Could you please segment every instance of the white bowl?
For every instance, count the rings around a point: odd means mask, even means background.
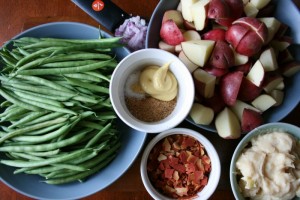
[[[140,168],[141,175],[143,183],[146,189],[151,196],[155,199],[160,200],[162,199],[167,200],[171,200],[171,198],[167,197],[160,193],[154,188],[149,179],[147,171],[147,163],[148,157],[153,147],[160,141],[166,137],[170,135],[181,134],[187,135],[192,137],[199,141],[204,147],[211,161],[211,169],[208,180],[208,184],[201,191],[197,193],[197,196],[191,198],[194,200],[200,200],[207,199],[213,194],[217,187],[219,182],[221,172],[221,168],[219,156],[211,142],[201,134],[193,130],[185,128],[175,128],[163,132],[154,137],[147,145],[142,156]]]
[[[243,200],[247,199],[242,195],[241,190],[238,183],[237,176],[237,170],[236,163],[239,157],[243,152],[245,148],[249,146],[249,144],[253,138],[258,136],[264,134],[276,131],[285,132],[290,134],[294,137],[299,141],[300,137],[300,128],[294,125],[286,123],[278,122],[270,123],[262,125],[248,133],[239,143],[234,152],[231,160],[230,167],[230,182],[232,191],[236,199]],[[294,197],[293,200],[299,200],[300,198],[298,197]]]
[[[156,133],[161,132],[176,126],[184,120],[188,114],[192,106],[194,99],[194,86],[191,74],[182,62],[175,55],[159,49],[153,49],[143,49],[132,53],[123,59],[117,66],[112,75],[110,86],[110,97],[113,107],[119,118],[129,126],[140,131],[150,133]],[[169,68],[176,78],[178,83],[177,103],[172,113],[165,118],[157,122],[144,122],[134,117],[126,107],[124,95],[124,87],[128,77],[130,75],[134,72],[139,70],[148,65],[154,65],[161,66],[171,61]]]

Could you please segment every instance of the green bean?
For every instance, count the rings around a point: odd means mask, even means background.
[[[55,112],[51,112],[47,114],[36,119],[26,123],[24,124],[27,126],[42,122],[49,120],[51,120],[59,117],[66,116],[66,117],[69,116],[63,113]]]
[[[65,77],[67,81],[71,84],[77,85],[90,90],[93,91],[102,93],[109,94],[109,89],[107,87],[103,87],[101,86],[88,83],[72,78]]]
[[[84,102],[94,103],[95,104],[99,102],[92,97],[80,95],[74,95],[67,92],[64,92],[46,88],[40,87],[34,87],[33,85],[25,84],[11,83],[7,83],[9,84],[15,88],[28,91],[33,92],[40,94],[51,95],[56,95],[59,97],[63,97],[69,99],[73,98],[73,99]]]
[[[21,107],[15,107],[17,108],[6,111],[3,113],[2,114],[4,115],[1,115],[1,122],[4,121],[9,120],[15,117],[15,116],[19,116],[24,114],[28,112],[29,110],[26,109]]]
[[[1,108],[8,107],[14,104],[10,103],[12,102],[7,101],[3,101],[0,105]]]
[[[82,168],[84,167],[74,165],[66,164],[51,164],[53,165],[42,167],[31,167],[21,168],[14,171],[14,174],[18,174],[22,172],[24,172],[28,174],[42,174],[52,172],[57,172],[58,170],[65,169],[69,169],[75,171],[84,171],[88,169]]]
[[[55,96],[51,94],[40,94],[38,93],[25,90],[19,88],[8,86],[4,85],[6,86],[2,86],[5,88],[11,91],[18,91],[24,93],[28,95],[40,97],[42,98],[49,99],[57,101],[67,101],[73,97],[71,96],[72,97],[68,96]],[[24,88],[30,88],[28,87],[30,86],[26,87]],[[23,87],[19,85],[21,88]]]
[[[14,74],[17,75],[47,75],[66,74],[70,74],[74,73],[83,72],[89,71],[105,67],[115,67],[116,65],[116,63],[112,60],[108,60],[106,61],[100,61],[96,63],[80,66],[69,68],[41,68],[37,69],[19,70]]]
[[[56,41],[41,41],[31,44],[23,46],[22,48],[25,49],[42,48],[47,48],[55,46],[56,47],[62,47],[71,45],[73,44],[69,42],[59,41],[60,42]]]
[[[103,42],[108,43],[115,43],[120,41],[120,37],[113,37],[111,38],[92,39],[72,39],[56,38],[41,38],[42,41],[56,41],[60,42],[61,41],[66,42],[77,43],[75,44],[81,43],[79,44],[86,43],[99,43]]]
[[[22,152],[43,151],[48,151],[57,149],[71,145],[76,143],[83,139],[87,133],[91,131],[91,129],[86,129],[71,137],[57,142],[33,145],[12,146],[4,146],[0,147],[0,152]]]
[[[104,75],[99,72],[89,71],[90,72],[85,72],[83,73],[88,74],[99,78],[108,82],[110,82],[110,79],[108,78]]]
[[[17,78],[23,79],[43,85],[51,88],[57,90],[73,93],[73,91],[65,87],[43,78],[34,76],[26,76],[18,75]]]
[[[42,110],[38,107],[24,102],[13,97],[9,94],[6,92],[5,91],[5,90],[0,88],[0,93],[2,97],[3,97],[7,100],[23,108],[28,109],[34,111],[40,111]]]
[[[72,74],[66,74],[63,76],[72,78],[76,79],[85,80],[89,81],[98,82],[98,83],[102,81],[102,79],[98,77],[88,74],[80,73],[76,73]]]
[[[63,108],[64,106],[61,102],[54,100],[50,99],[35,95],[30,95],[27,93],[26,92],[14,91],[15,94],[22,99],[23,99],[24,102],[27,102],[28,100],[33,101],[39,102],[41,103],[50,104],[50,105]],[[24,100],[25,98],[26,100]],[[40,107],[39,105],[38,107]]]
[[[109,123],[101,129],[86,145],[85,148],[87,148],[92,147],[95,143],[99,141],[99,140],[110,128],[112,124],[110,123]]]
[[[56,47],[47,47],[49,48],[44,48],[35,52],[24,57],[16,63],[16,66],[19,67],[18,71],[26,69],[28,67],[24,67],[24,63],[25,64],[34,59],[38,57],[43,54],[48,55],[50,54],[58,48]]]
[[[43,158],[36,156],[25,153],[17,152],[11,152],[11,154],[17,156],[17,157],[22,158],[26,160],[30,160],[34,161],[35,159],[35,161],[40,160],[44,160]]]
[[[113,155],[120,146],[120,143],[118,143],[118,144],[114,146],[109,150],[90,160],[86,162],[79,165],[88,168],[90,168],[90,170],[83,173],[79,173],[79,174],[73,172],[69,173],[60,174],[59,176],[56,176],[57,178],[50,179],[46,181],[45,182],[49,184],[61,184],[75,181],[81,179],[85,178],[90,175],[97,172],[98,171],[107,165],[110,161],[114,159],[115,155]]]
[[[104,128],[101,124],[89,121],[83,120],[78,124],[80,126],[92,128],[98,130],[102,130]]]
[[[94,150],[87,148],[89,149],[82,149],[69,153],[65,155],[60,156],[47,159],[30,161],[16,160],[0,160],[0,163],[5,164],[9,166],[18,167],[36,167],[48,165],[58,163],[65,162],[74,158],[75,157],[85,156],[85,155]]]
[[[61,63],[58,63],[54,64],[55,62],[66,61],[76,61],[92,59],[98,59],[107,60],[112,58],[112,57],[106,54],[93,53],[89,53],[85,52],[86,53],[75,53],[64,55],[65,54],[44,58],[44,57],[36,59],[32,61],[27,63],[28,64],[23,65],[23,69],[27,69],[35,67],[41,65],[53,63],[52,66],[53,67],[65,67],[65,64]]]
[[[57,119],[45,122],[40,123],[32,126],[21,128],[14,131],[10,132],[4,136],[0,138],[0,144],[6,140],[16,136],[22,135],[24,133],[28,132],[42,128],[47,127],[51,125],[63,122],[67,120],[67,118],[57,118]]]
[[[27,122],[31,121],[37,118],[46,114],[47,112],[45,111],[41,111],[43,112],[32,112],[28,115],[26,117],[22,118],[18,121],[14,123],[8,127],[9,129],[22,125]]]
[[[29,104],[37,107],[42,108],[46,110],[57,112],[66,113],[76,115],[78,114],[74,111],[70,109],[56,106],[49,104],[40,102],[33,100],[23,99],[23,101]]]
[[[58,149],[56,149],[54,150],[42,152],[27,152],[27,154],[28,154],[41,157],[47,157],[56,155],[61,151]]]
[[[47,127],[32,131],[24,133],[24,135],[40,135],[50,132],[48,131],[52,131],[56,129],[57,128],[61,127],[64,123],[62,122],[63,123],[59,123],[52,125],[51,125]]]
[[[21,48],[17,48],[19,52],[20,53],[24,56],[28,56],[31,54],[29,53],[25,50]],[[20,60],[19,58],[18,60]]]
[[[80,66],[84,65],[91,64],[98,62],[97,60],[81,60],[74,62],[74,60],[70,61],[56,62],[54,62],[41,65],[41,67],[73,67]]]
[[[18,136],[13,138],[15,142],[16,141],[30,142],[30,144],[34,144],[41,143],[48,141],[54,138],[56,138],[63,134],[71,130],[69,129],[73,127],[72,124],[65,124],[65,125],[54,131],[43,135],[33,136]]]

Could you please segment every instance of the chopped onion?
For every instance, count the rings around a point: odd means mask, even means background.
[[[140,49],[145,48],[145,43],[147,28],[146,22],[145,20],[140,18],[140,16],[136,16],[125,20],[123,24],[121,26],[115,30],[115,36],[120,37],[122,37],[122,42],[125,43],[130,50],[135,51]]]

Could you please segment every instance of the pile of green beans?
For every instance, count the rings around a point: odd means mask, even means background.
[[[0,118],[0,151],[7,156],[0,160],[0,164],[16,167],[15,174],[21,173],[36,174],[45,178],[44,182],[50,184],[62,184],[75,181],[82,181],[109,164],[117,154],[121,144],[120,135],[116,127],[116,116],[110,102],[108,89],[111,75],[117,64],[112,49],[121,46],[120,38],[84,39],[66,39],[23,37],[10,42],[11,47],[4,46],[0,51],[2,66],[0,77],[1,84],[0,91],[2,98]]]

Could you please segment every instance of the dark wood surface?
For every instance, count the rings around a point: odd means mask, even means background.
[[[26,29],[39,24],[57,21],[70,21],[86,23],[98,28],[98,23],[85,13],[69,0],[53,0],[49,1],[33,0],[11,0],[13,1],[0,0],[0,46],[12,37]],[[140,155],[130,169],[118,180],[113,184],[104,190],[83,199],[87,200],[107,200],[152,199],[145,189],[142,183],[139,171]],[[230,200],[234,198],[230,188],[229,173],[229,168],[231,156],[236,146],[240,140],[225,140],[218,137],[216,133],[211,133],[196,127],[184,121],[180,126],[194,129],[205,135],[215,146],[220,156],[222,169],[221,179],[216,191],[210,199],[213,200]],[[129,14],[142,16],[147,19],[150,19],[152,13],[159,0],[152,0],[148,1],[144,0],[137,1],[123,0],[114,0],[112,1]],[[7,186],[0,181],[0,200],[30,200],[30,198],[18,193]],[[294,124],[300,127],[300,120],[297,118],[300,112],[299,104],[296,109],[281,121]],[[294,1],[299,5],[299,0]],[[147,140],[152,139],[150,135]]]

